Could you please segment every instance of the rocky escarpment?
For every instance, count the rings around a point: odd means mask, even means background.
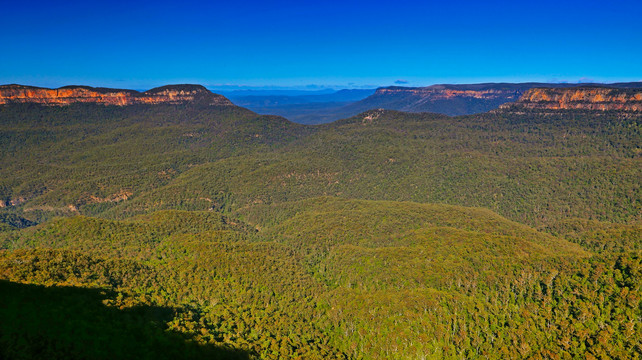
[[[582,110],[617,111],[638,112],[642,111],[642,89],[631,89],[615,88],[600,86],[589,86],[591,87],[559,88],[534,88],[527,91],[523,94],[517,102],[509,104],[502,105],[500,109],[509,110],[529,109],[542,110],[577,109]]]
[[[55,89],[18,85],[0,85],[0,104],[31,103],[62,106],[77,103],[95,103],[107,105],[116,105],[121,106],[139,104],[171,104],[194,103],[209,105],[233,105],[228,99],[223,96],[212,93],[201,85],[170,85],[156,88],[143,92],[127,90],[104,88],[96,88],[85,86],[67,86]]]
[[[557,84],[539,83],[483,83],[475,84],[437,85],[425,87],[392,87],[380,88],[372,96],[346,107],[345,112],[354,114],[371,109],[381,108],[391,110],[396,110],[410,112],[435,112],[453,116],[487,112],[498,108],[503,104],[517,101],[529,90],[535,88],[575,88],[589,85],[594,86],[598,84],[573,84],[561,83]],[[642,88],[642,83],[609,83],[608,88],[617,88],[638,89]]]
[[[431,112],[440,113],[452,116],[485,112],[507,102],[516,101],[522,93],[523,89],[512,84],[475,84],[471,85],[435,85],[427,87],[389,87],[377,89],[375,93],[367,98],[346,107],[346,113],[358,113],[372,109],[382,108],[383,109],[410,112]]]
[[[517,99],[521,93],[520,89],[514,88],[491,88],[473,89],[459,88],[455,86],[439,85],[428,86],[430,87],[415,88],[391,87],[376,89],[375,96],[390,96],[409,95],[418,97],[419,104],[421,103],[439,100],[451,100],[457,98],[488,99],[507,98],[513,98]]]

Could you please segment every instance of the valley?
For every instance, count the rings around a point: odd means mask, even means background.
[[[642,352],[641,300],[642,268],[642,115],[639,85],[543,87],[539,84],[502,84],[502,91],[487,85],[379,89],[372,95],[343,106],[359,111],[331,123],[302,125],[274,115],[259,115],[199,86],[177,85],[141,92],[107,89],[37,90],[0,86],[0,236],[0,315],[0,357],[15,358],[22,354],[108,359],[115,343],[125,356],[262,359],[298,358],[303,359],[634,358]],[[52,308],[70,309],[73,304],[86,304],[68,321],[47,311]],[[133,339],[115,335],[120,328],[143,335]],[[77,342],[80,328],[90,335]]]
[[[561,100],[567,105],[563,106],[558,105],[553,108],[572,108],[581,109],[582,105],[578,102],[578,98],[586,98],[585,104],[599,104],[586,109],[601,110],[618,107],[611,104],[605,104],[601,101],[591,102],[581,90],[587,88],[594,92],[596,88],[605,88],[600,92],[607,93],[613,89],[631,89],[631,93],[635,96],[635,89],[642,89],[642,82],[629,83],[595,84],[541,83],[498,83],[442,85],[434,85],[426,87],[402,87],[398,86],[384,87],[373,90],[341,90],[331,94],[317,95],[278,96],[262,95],[236,95],[230,92],[230,99],[237,105],[248,108],[258,113],[283,116],[293,122],[304,124],[322,124],[354,116],[366,111],[375,109],[394,110],[416,113],[429,112],[454,116],[478,114],[494,110],[501,106],[509,106],[526,94],[533,99],[530,106],[542,100],[538,95],[537,89],[558,89],[558,96],[564,94],[566,88],[577,88],[577,92],[569,97],[573,102],[573,107],[568,107],[568,100]],[[622,98],[615,101],[621,105],[627,100]],[[539,108],[553,107],[551,103]],[[640,105],[633,105],[638,112]],[[619,107],[620,111],[628,109]]]

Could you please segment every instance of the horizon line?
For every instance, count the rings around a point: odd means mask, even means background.
[[[597,81],[590,79],[585,81],[581,80],[575,81],[494,81],[472,82],[447,82],[433,83],[429,85],[420,84],[416,85],[411,85],[407,83],[396,83],[388,85],[363,85],[359,86],[333,85],[325,85],[311,84],[299,86],[267,85],[223,84],[209,84],[194,82],[171,82],[161,85],[145,88],[137,86],[127,87],[98,86],[72,83],[55,87],[28,84],[15,82],[11,83],[0,84],[0,86],[24,86],[49,89],[53,90],[68,87],[84,87],[123,90],[145,91],[164,86],[195,85],[199,85],[211,91],[213,90],[226,92],[245,91],[255,91],[259,92],[266,91],[305,92],[317,92],[347,90],[375,90],[381,88],[397,87],[406,88],[420,88],[443,85],[472,85],[495,84],[522,84],[535,83],[546,84],[603,85],[629,83],[642,83],[642,80],[616,81]]]

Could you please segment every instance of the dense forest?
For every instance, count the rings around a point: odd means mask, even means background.
[[[0,323],[0,359],[52,358],[389,359],[493,358],[574,359],[641,358],[642,347],[642,115],[604,111],[499,111],[459,117],[371,110],[351,118],[316,126],[298,125],[276,116],[261,116],[243,108],[192,105],[135,105],[122,107],[85,104],[56,107],[23,104],[0,106]]]

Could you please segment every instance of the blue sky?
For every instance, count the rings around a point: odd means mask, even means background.
[[[398,83],[408,86],[419,86],[437,83],[469,83],[495,81],[595,81],[606,82],[642,80],[642,1],[603,1],[438,1],[261,1],[182,1],[167,2],[57,2],[5,2],[0,13],[0,84],[17,83],[52,87],[73,84],[143,89],[170,83],[200,83],[212,88],[263,87],[316,89],[326,87],[374,87]]]

